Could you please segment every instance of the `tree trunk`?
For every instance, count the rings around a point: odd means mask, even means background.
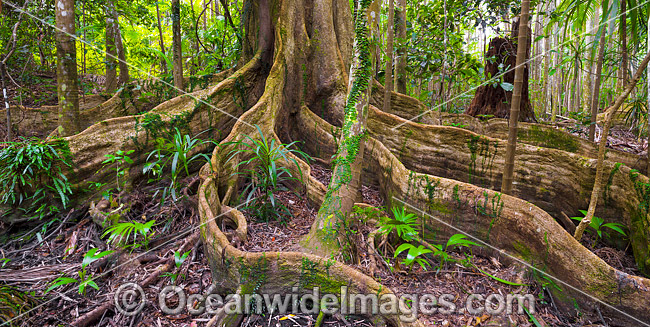
[[[356,1],[355,16],[355,24],[354,55],[350,72],[349,90],[344,111],[344,119],[331,181],[311,230],[304,242],[306,248],[315,253],[323,255],[330,253],[342,253],[345,260],[351,263],[354,256],[351,252],[349,241],[345,236],[349,231],[349,215],[354,205],[357,193],[361,185],[360,179],[363,160],[367,117],[371,90],[370,84],[373,76],[373,60],[370,48],[369,33],[370,1]],[[374,12],[374,16],[378,17],[379,12]]]
[[[163,35],[159,5],[158,1],[156,1],[155,6],[156,4],[157,23],[157,27],[159,35],[159,42],[160,50],[164,56],[165,53],[166,54]],[[167,62],[163,55],[160,58],[160,63],[161,71],[163,74],[167,74],[168,69],[167,64]]]
[[[119,16],[117,11],[114,6],[112,11],[113,17],[113,26],[115,41],[115,48],[117,53],[117,57],[119,62],[119,74],[118,85],[122,85],[127,84],[130,78],[129,73],[129,69],[126,57],[126,51],[123,45],[120,26],[119,25]]]
[[[619,33],[621,52],[621,59],[620,74],[621,79],[619,83],[621,89],[628,84],[628,73],[629,61],[627,41],[627,0],[621,0],[620,8],[621,12],[619,26],[620,26]]]
[[[506,90],[500,81],[514,85],[515,81],[515,74],[514,67],[518,67],[517,62],[526,62],[528,58],[528,51],[523,53],[527,55],[523,58],[518,57],[518,52],[514,45],[512,40],[497,37],[491,40],[489,48],[486,57],[485,73],[486,79],[495,79],[478,88],[470,105],[464,113],[475,117],[479,115],[488,115],[499,118],[506,118],[510,117],[514,90]],[[521,68],[524,69],[523,76],[523,85],[519,115],[519,121],[530,122],[536,122],[535,114],[529,96],[529,87],[528,83],[529,69],[529,65],[526,64]],[[520,34],[518,31],[520,25],[516,24],[513,27],[512,38],[515,39]],[[523,39],[530,40],[530,33],[528,33],[528,37]],[[506,67],[510,67],[506,72],[502,71]],[[504,68],[499,68],[502,63]]]
[[[76,49],[74,36],[75,34],[75,21],[74,0],[59,0],[56,6],[56,25],[57,29],[56,33],[57,53],[57,87],[59,103],[59,122],[58,133],[62,136],[74,135],[80,131],[79,120],[79,110],[78,87],[76,59]]]
[[[650,60],[650,51],[648,51],[647,55],[640,64],[636,74],[626,87],[624,91],[616,100],[613,105],[606,110],[605,115],[605,121],[601,138],[599,145],[596,175],[589,205],[587,213],[576,229],[574,236],[578,241],[580,241],[585,230],[590,223],[594,215],[597,203],[602,190],[602,179],[606,145],[611,123],[615,113],[635,87],[637,83],[640,79]]]
[[[386,58],[387,56],[386,65],[384,78],[385,80],[385,90],[383,108],[384,112],[390,112],[390,105],[391,93],[393,89],[393,78],[392,74],[393,70],[393,52],[394,30],[394,0],[389,0],[389,13],[387,25],[387,37]]]
[[[397,20],[396,24],[397,30],[397,36],[400,42],[397,51],[396,62],[397,62],[395,71],[394,80],[395,87],[397,93],[407,94],[407,77],[406,73],[407,61],[407,45],[406,22],[407,18],[406,13],[406,0],[400,0],[401,4],[396,16]]]
[[[549,113],[549,106],[551,106],[551,112],[553,111],[552,106],[552,99],[551,92],[549,92],[549,72],[551,60],[550,45],[551,40],[552,36],[545,36],[544,39],[543,62],[544,62],[543,69],[543,95],[544,117],[548,117]],[[546,7],[546,11],[549,12],[550,1]],[[545,18],[545,22],[549,20],[548,18]]]
[[[592,93],[591,106],[591,123],[589,127],[589,141],[594,142],[595,136],[596,121],[598,113],[599,100],[600,90],[602,75],[602,69],[604,57],[606,38],[606,25],[601,30],[601,37],[600,35],[598,54],[596,66],[596,75],[594,83],[594,88]],[[603,17],[603,21],[605,21],[605,17]]]
[[[184,90],[183,79],[183,71],[182,48],[181,32],[180,17],[180,0],[172,0],[171,5],[172,24],[173,34],[173,73],[174,85],[178,90],[182,91]]]
[[[114,4],[114,0],[107,0],[105,10],[105,20],[106,24],[105,37],[106,54],[105,59],[105,69],[106,73],[105,90],[108,93],[113,93],[117,88],[117,52],[115,42],[114,18],[113,13],[115,11]]]
[[[515,153],[517,142],[517,131],[519,115],[522,101],[522,97],[524,86],[524,77],[527,55],[529,49],[528,30],[528,22],[530,7],[530,0],[522,0],[519,28],[516,63],[515,70],[514,86],[509,123],[509,130],[504,172],[501,192],[505,194],[511,194],[514,170]]]

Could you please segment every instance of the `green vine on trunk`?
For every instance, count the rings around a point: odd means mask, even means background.
[[[357,157],[361,143],[367,135],[365,128],[359,121],[357,106],[360,101],[367,101],[365,97],[368,89],[372,73],[372,63],[368,37],[368,23],[366,15],[356,15],[355,26],[355,50],[358,54],[358,68],[354,70],[352,75],[353,83],[344,108],[344,120],[341,133],[342,137],[337,152],[336,158],[333,163],[334,167],[334,178],[324,198],[323,204],[319,213],[326,215],[328,220],[335,217],[340,220],[346,218],[336,207],[340,207],[341,199],[335,199],[333,194],[352,181],[352,165]],[[336,233],[335,225],[328,222],[325,237],[333,237]],[[370,0],[361,0],[358,10],[364,13],[371,3]],[[353,127],[357,125],[362,129],[358,133],[351,135]],[[362,110],[361,115],[367,110],[367,103]]]

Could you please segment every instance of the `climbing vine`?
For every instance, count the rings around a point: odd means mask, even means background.
[[[355,41],[354,46],[356,57],[355,67],[352,74],[353,83],[348,95],[344,111],[344,120],[341,132],[342,137],[338,147],[336,157],[333,163],[334,171],[333,180],[324,198],[319,214],[326,216],[326,224],[325,237],[329,239],[337,233],[336,224],[330,222],[334,217],[338,221],[346,220],[340,209],[342,200],[335,195],[342,187],[349,184],[352,180],[352,165],[357,158],[361,144],[367,135],[363,121],[367,111],[368,102],[367,93],[372,74],[372,63],[368,37],[369,33],[367,15],[356,15],[357,11],[364,12],[368,9],[371,0],[362,0],[355,12]],[[363,106],[358,109],[360,102]]]

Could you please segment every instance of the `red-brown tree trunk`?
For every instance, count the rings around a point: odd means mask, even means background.
[[[517,55],[517,48],[514,40],[516,40],[518,35],[518,24],[512,24],[516,28],[513,32],[511,38],[502,38],[498,37],[491,40],[486,54],[485,75],[486,83],[478,88],[470,105],[464,113],[476,117],[480,115],[489,115],[490,117],[505,118],[509,118],[513,93]],[[519,117],[519,121],[528,122],[536,122],[535,114],[529,98],[529,66],[527,62],[524,71],[524,76]],[[530,47],[530,34],[528,40],[528,50]],[[529,56],[529,51],[527,51],[526,62]]]

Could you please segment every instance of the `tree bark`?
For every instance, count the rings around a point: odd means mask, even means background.
[[[172,24],[173,34],[173,73],[174,85],[178,90],[182,91],[184,90],[183,79],[183,71],[182,48],[181,32],[180,17],[180,0],[172,0],[171,5]]]
[[[598,200],[602,190],[602,179],[606,144],[613,116],[635,87],[637,83],[640,79],[650,60],[650,50],[646,56],[640,64],[638,69],[633,79],[629,82],[624,91],[616,100],[613,105],[606,110],[605,115],[605,121],[601,138],[598,150],[597,166],[596,175],[587,213],[576,229],[574,236],[578,241],[580,241],[585,230],[590,223],[594,215]]]
[[[349,214],[355,202],[356,196],[360,186],[360,178],[363,159],[367,117],[371,90],[370,84],[373,76],[373,60],[370,48],[369,34],[370,4],[369,0],[356,1],[355,16],[355,24],[354,55],[350,72],[351,77],[348,87],[348,96],[345,108],[343,125],[331,181],[320,208],[311,229],[304,242],[306,248],[315,253],[326,255],[330,253],[342,253],[345,261],[352,261],[352,256],[349,241],[344,237],[350,228],[347,224]],[[375,18],[380,12],[375,12]]]
[[[114,19],[113,15],[114,7],[114,0],[107,0],[105,10],[105,20],[106,24],[105,37],[106,52],[105,61],[106,80],[105,85],[105,91],[108,93],[113,93],[117,88],[117,52],[115,42],[115,33],[113,21]]]
[[[594,83],[594,88],[592,93],[591,106],[591,123],[589,127],[589,141],[594,142],[595,136],[596,120],[597,120],[601,82],[602,76],[602,69],[604,57],[606,38],[606,26],[603,26],[599,42],[599,46],[597,62],[596,67],[596,75]]]
[[[161,22],[161,17],[160,13],[159,4],[157,0],[155,6],[156,4],[157,23],[157,27],[159,35],[159,43],[160,49],[163,55],[166,53],[164,42],[162,27]],[[161,56],[160,61],[161,72],[164,74],[167,74],[168,69],[166,60],[165,60],[164,56]]]
[[[284,294],[292,285],[325,286],[349,285],[352,292],[368,294],[391,291],[375,280],[336,260],[340,252],[328,252],[326,257],[297,252],[258,253],[243,251],[240,242],[234,242],[232,235],[246,235],[246,220],[241,213],[227,216],[232,199],[245,183],[233,166],[245,159],[226,162],[229,141],[243,140],[245,135],[256,136],[255,124],[277,142],[302,141],[301,146],[313,156],[329,163],[336,151],[335,137],[340,137],[340,128],[327,123],[315,113],[338,110],[327,101],[303,101],[305,94],[322,93],[321,100],[329,93],[345,93],[349,82],[347,74],[336,75],[352,51],[343,51],[345,42],[352,43],[349,5],[347,0],[313,2],[305,0],[286,1],[272,0],[252,2],[251,16],[259,17],[248,32],[260,37],[254,44],[263,47],[230,77],[202,92],[192,94],[211,105],[196,105],[196,100],[188,96],[177,97],[152,110],[168,123],[174,117],[188,117],[187,126],[196,133],[209,128],[223,133],[202,134],[221,143],[212,156],[213,170],[207,164],[200,175],[203,180],[198,193],[199,210],[204,248],[215,283],[229,293],[237,289],[257,289],[259,293]],[[392,115],[369,106],[362,177],[377,185],[389,201],[400,195],[419,208],[429,208],[420,215],[430,214],[479,237],[488,244],[518,257],[537,258],[550,274],[561,277],[566,283],[557,304],[568,303],[573,296],[586,316],[595,316],[592,295],[609,305],[600,307],[603,314],[621,315],[618,308],[647,322],[650,302],[650,280],[620,273],[580,245],[557,224],[549,214],[533,204],[539,196],[523,200],[458,180],[460,175],[466,178],[472,154],[478,163],[494,154],[495,172],[501,171],[506,151],[502,136],[497,139],[456,128],[409,123],[398,129],[391,129],[406,120],[399,118],[423,107],[417,100],[393,93]],[[146,143],[146,132],[137,126],[139,115],[114,119],[92,126],[88,131],[68,138],[75,162],[75,179],[102,176],[96,173],[104,155],[118,149],[134,149],[133,139]],[[588,178],[578,179],[574,176],[593,176],[593,171],[585,169],[583,156],[545,147],[519,145],[517,152],[529,157],[529,172],[515,188],[534,190],[538,195],[542,186],[562,192],[574,189],[564,185],[583,185]],[[328,188],[311,176],[308,164],[296,158],[303,172],[303,182],[287,186],[302,192],[316,206],[321,204]],[[611,186],[632,201],[636,201],[635,190],[627,178],[628,168],[623,166]],[[453,232],[428,218],[422,223],[438,237],[450,237]],[[227,217],[237,224],[237,230],[229,236],[218,228]],[[469,153],[468,148],[473,140],[489,144],[489,155],[479,150]],[[379,91],[373,93],[372,104],[382,106],[384,93],[379,84],[373,83]],[[405,323],[394,316],[382,315],[394,327],[420,325]],[[483,197],[498,208],[478,210],[477,196],[482,201]],[[522,124],[521,129],[550,131],[545,126]],[[551,205],[567,199],[552,192]],[[141,167],[145,158],[135,158],[134,167]],[[570,143],[589,144],[568,135]],[[130,173],[140,178],[141,169],[131,169]],[[631,202],[623,209],[636,208],[639,202]],[[495,188],[502,181],[495,175],[492,179]],[[477,128],[487,128],[480,121]],[[554,137],[543,137],[543,142]]]
[[[648,110],[646,118],[646,124],[647,142],[646,157],[648,161],[646,169],[646,176],[650,176],[650,69],[648,69],[646,73],[647,85],[647,106]],[[647,46],[650,50],[650,14],[647,23]]]
[[[390,112],[390,105],[391,93],[393,89],[393,52],[394,30],[394,0],[389,0],[389,13],[387,25],[387,43],[386,58],[387,56],[386,65],[384,78],[385,80],[385,90],[383,108],[384,112]]]
[[[502,186],[500,191],[505,194],[511,194],[514,170],[514,164],[517,139],[517,130],[523,90],[524,86],[524,76],[529,43],[528,40],[528,23],[530,4],[530,0],[522,0],[521,11],[519,26],[516,67],[515,70],[514,89],[512,99],[509,123],[509,132],[508,137]]]
[[[58,0],[56,6],[56,25],[57,29],[56,33],[57,53],[57,87],[59,103],[59,124],[58,131],[59,135],[64,136],[73,135],[80,131],[79,118],[79,110],[78,87],[76,59],[76,48],[74,36],[75,34],[75,15],[74,0]]]
[[[119,74],[118,85],[122,85],[127,84],[130,78],[129,73],[129,69],[126,57],[126,51],[124,47],[121,34],[121,30],[119,24],[119,16],[117,11],[113,6],[113,26],[115,41],[115,47],[117,54],[119,70]]]
[[[396,90],[399,93],[406,94],[407,90],[407,78],[406,74],[407,60],[407,48],[406,19],[407,21],[406,12],[406,0],[400,0],[401,4],[396,16],[397,18],[397,36],[400,41],[397,51],[396,61],[397,61],[394,78],[394,82]]]
[[[628,73],[629,59],[627,41],[627,0],[621,0],[620,10],[621,10],[620,20],[619,24],[620,28],[619,33],[621,52],[621,58],[620,75],[621,79],[618,85],[621,85],[621,89],[628,84],[629,77]]]

